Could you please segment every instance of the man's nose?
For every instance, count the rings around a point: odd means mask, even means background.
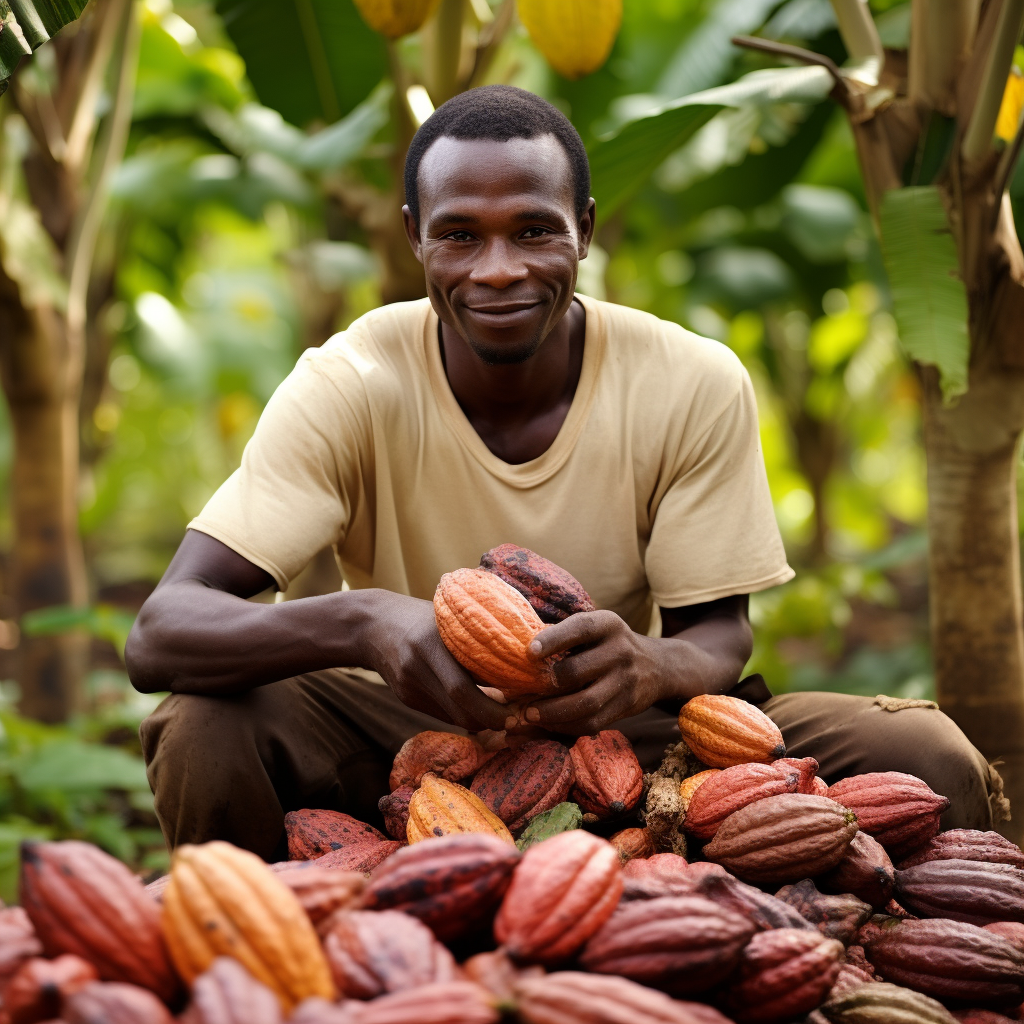
[[[474,264],[470,277],[472,283],[485,285],[498,289],[503,289],[528,277],[528,270],[515,245],[508,238],[495,238],[487,241]]]

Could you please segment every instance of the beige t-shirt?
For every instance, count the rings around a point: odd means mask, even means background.
[[[579,295],[587,315],[582,374],[568,415],[550,449],[527,464],[510,465],[491,454],[461,410],[447,382],[440,355],[437,318],[427,299],[375,309],[318,349],[307,350],[268,404],[236,470],[189,526],[216,538],[271,574],[283,590],[319,549],[334,545],[344,579],[351,588],[379,587],[429,600],[443,572],[477,564],[481,553],[505,541],[533,549],[567,569],[582,582],[598,607],[616,611],[636,631],[647,632],[654,605],[677,607],[760,590],[792,578],[772,509],[759,442],[755,396],[745,370],[729,348],[639,311]]]

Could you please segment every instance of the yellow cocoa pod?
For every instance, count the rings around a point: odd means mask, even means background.
[[[622,16],[622,0],[518,0],[519,17],[537,48],[553,68],[564,77],[574,79],[590,74],[602,66],[607,59],[620,27]]]
[[[427,772],[410,801],[407,828],[407,840],[411,844],[430,838],[460,833],[481,833],[495,836],[514,845],[514,839],[505,825],[478,796],[462,786]]]
[[[432,13],[438,4],[438,0],[354,0],[356,6],[369,26],[389,39],[393,40],[418,30]]]

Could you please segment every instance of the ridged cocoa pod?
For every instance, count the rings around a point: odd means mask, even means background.
[[[827,937],[837,939],[845,946],[851,944],[862,926],[871,918],[873,911],[871,906],[850,894],[838,895],[825,895],[820,892],[810,878],[798,883],[784,887],[776,893],[777,898],[790,905]]]
[[[357,1014],[360,1009],[368,1004],[350,1000],[343,1004],[334,1003],[319,997],[310,997],[300,1003],[288,1020],[288,1024],[356,1024]],[[189,1019],[179,1020],[179,1024],[194,1024]]]
[[[891,861],[883,846],[865,832],[858,831],[837,867],[819,877],[819,885],[822,891],[835,894],[849,893],[878,909],[885,907],[891,898],[895,879],[895,871]]]
[[[162,933],[160,907],[145,891],[142,884],[125,865],[87,842],[22,843],[21,900],[47,956],[52,957],[71,952],[93,964],[102,979],[142,985],[169,1002],[179,989],[177,974],[171,964]]]
[[[98,974],[94,966],[76,955],[66,954],[53,959],[33,958],[23,964],[4,987],[2,1005],[10,1024],[33,1024],[58,1017],[64,999],[91,982],[98,981]]]
[[[672,853],[658,853],[646,858],[629,860],[625,863],[622,871],[624,886],[622,900],[647,899],[665,896],[690,895],[693,891],[693,884],[688,875],[688,866],[685,858]]]
[[[953,1011],[952,1015],[959,1024],[1013,1024],[1013,1019],[995,1011],[979,1009]]]
[[[700,895],[725,908],[748,917],[758,930],[770,930],[780,928],[791,928],[813,930],[815,926],[801,916],[796,909],[779,899],[739,880],[719,865],[706,862],[700,862],[691,866],[688,873],[695,894]]]
[[[1024,870],[1024,854],[1018,846],[994,831],[984,831],[968,829],[953,829],[935,836],[898,864],[899,869],[906,869],[920,864],[941,860],[966,860],[992,864],[1008,864]]]
[[[656,852],[649,831],[645,828],[628,828],[620,831],[611,836],[609,840],[619,853],[620,861],[624,864],[635,859],[645,859],[651,857]]]
[[[854,944],[847,947],[845,954],[845,960],[846,964],[856,967],[869,976],[872,981],[881,981],[880,977],[875,970],[873,966],[867,958],[863,946],[858,944]]]
[[[595,975],[573,971],[560,971],[520,982],[516,989],[519,1019],[525,1024],[733,1024],[712,1007],[694,1003],[677,1001],[662,993],[620,977]]]
[[[442,983],[435,983],[385,995],[352,1010],[354,1024],[465,1024],[497,1024],[499,1013],[490,994],[478,985],[465,981],[451,981]]]
[[[822,796],[828,796],[829,785],[819,776],[815,776],[807,789],[810,794]]]
[[[844,991],[859,987],[865,984],[874,983],[876,980],[875,976],[862,968],[848,963],[842,963],[839,974],[830,993],[830,999]]]
[[[334,913],[357,904],[367,883],[363,873],[311,866],[302,870],[285,871],[277,873],[281,881],[290,888],[319,932],[321,927]]]
[[[665,897],[622,904],[603,927],[588,942],[579,957],[580,964],[590,971],[601,974],[615,974],[676,995],[691,995],[706,991],[726,978],[738,963],[741,951],[754,934],[755,928],[748,918],[723,909],[710,901],[696,896]]]
[[[533,817],[515,842],[517,847],[522,853],[531,846],[563,832],[581,828],[583,819],[582,811],[574,802],[563,802]]]
[[[470,791],[480,798],[513,832],[520,831],[532,817],[551,809],[566,800],[574,779],[573,762],[567,747],[555,740],[531,740],[517,747],[499,751],[477,772],[470,786]]]
[[[622,891],[622,875],[617,851],[607,841],[578,830],[560,834],[527,850],[516,869],[495,920],[494,933],[498,942],[506,945],[511,956],[519,961],[556,964],[574,955],[613,913]]]
[[[860,828],[878,840],[894,858],[903,857],[938,834],[940,827],[940,816],[949,806],[949,799],[933,792],[927,784],[915,776],[898,772],[860,774],[841,780],[829,788],[828,796],[856,813]]]
[[[686,702],[679,714],[679,725],[684,741],[695,756],[708,767],[724,768],[751,762],[769,763],[785,755],[785,745],[780,731],[773,721],[754,705],[735,697],[724,695],[699,695]]]
[[[451,836],[413,845],[398,852],[372,874],[363,898],[364,907],[374,910],[400,910],[422,921],[444,942],[470,933],[489,922],[509,885],[520,856],[516,848],[495,837],[477,833]]]
[[[720,773],[721,769],[706,769],[684,779],[680,784],[679,789],[680,807],[681,813],[685,818],[694,795],[703,784],[711,778]]]
[[[428,773],[410,801],[407,835],[410,844],[447,835],[473,833],[494,835],[514,846],[514,839],[505,824],[474,793],[458,784],[441,779]]]
[[[22,907],[0,907],[0,989],[26,961],[42,955],[43,949],[30,920]]]
[[[405,841],[407,837],[407,826],[409,814],[409,804],[414,791],[414,787],[406,785],[398,788],[391,793],[381,797],[378,803],[378,808],[384,818],[386,830],[389,836],[396,840]]]
[[[1007,940],[1024,953],[1024,924],[1017,922],[995,922],[983,926],[984,930],[989,931]]]
[[[92,982],[70,996],[64,1003],[61,1019],[67,1024],[173,1024],[173,1018],[161,1001],[151,992],[132,984]]]
[[[838,941],[826,938],[816,931],[778,929],[756,933],[742,953],[736,979],[729,987],[727,1002],[738,1024],[781,1024],[815,1009],[825,1000],[839,973],[843,947]]]
[[[324,809],[305,809],[286,813],[283,821],[288,843],[289,860],[311,860],[333,851],[387,841],[386,837],[370,825],[342,812]]]
[[[936,1000],[908,988],[888,983],[873,982],[865,985],[832,993],[820,1012],[830,1024],[954,1024],[955,1018]]]
[[[775,766],[785,770],[793,770],[797,772],[798,778],[797,792],[813,795],[825,795],[818,792],[818,786],[816,781],[819,764],[813,757],[797,758],[790,758],[784,757],[772,762]]]
[[[616,817],[631,810],[639,801],[643,787],[643,771],[628,739],[619,730],[603,730],[595,736],[580,736],[571,749],[571,757],[575,772],[575,779],[572,790],[573,798],[583,811],[594,814],[601,820]]]
[[[704,782],[692,796],[685,815],[684,828],[699,839],[707,841],[714,837],[723,821],[734,812],[756,801],[783,794],[797,792],[800,779],[800,771],[792,766],[784,766],[784,758],[770,764],[752,763],[725,768]]]
[[[896,872],[895,896],[902,905],[919,917],[942,917],[977,925],[986,925],[998,921],[1024,922],[1024,870],[1005,863],[988,864],[971,860],[936,860],[923,863]]]
[[[455,980],[458,975],[457,965],[448,950],[439,943],[429,928],[416,919],[398,911],[352,911],[337,916],[333,921],[331,930],[324,940],[324,947],[335,983],[341,996],[367,1000],[392,992],[402,991],[428,984]]]
[[[196,1024],[281,1024],[282,1016],[280,1004],[277,997],[269,988],[258,981],[235,959],[228,957],[217,957],[210,968],[196,979],[193,985],[190,1009]]]
[[[553,562],[527,549],[511,544],[502,544],[481,555],[480,567],[493,573],[522,594],[545,623],[556,623],[577,612],[595,611],[595,604],[577,579]]]
[[[730,815],[720,827],[714,839],[704,847],[704,857],[722,865],[742,879],[756,883],[779,883],[796,881],[828,871],[839,863],[858,829],[856,817],[850,810],[827,798],[793,793],[789,793],[754,802]]]
[[[472,775],[486,762],[490,755],[471,737],[438,731],[422,731],[406,741],[395,756],[389,781],[392,792],[404,786],[417,787],[426,773],[430,772],[449,781],[460,782]]]
[[[310,861],[304,862],[321,869],[338,870],[349,872],[368,873],[407,844],[394,840],[385,840],[377,842],[368,841],[359,844],[331,851]]]
[[[867,956],[879,974],[888,981],[907,986],[941,1000],[955,1000],[985,1007],[1019,1005],[1024,999],[1024,955],[1006,939],[973,925],[944,919],[928,920],[890,920],[875,928],[872,921],[861,931]]]
[[[472,981],[491,993],[500,1009],[511,1011],[515,1009],[515,988],[522,981],[530,978],[543,977],[546,971],[540,965],[517,966],[503,949],[493,951],[476,954],[461,965],[462,971],[467,980]]]

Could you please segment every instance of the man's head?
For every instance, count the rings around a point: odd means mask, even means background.
[[[458,332],[483,361],[493,364],[521,363],[534,354],[571,305],[579,260],[586,256],[594,225],[594,207],[589,195],[589,168],[583,144],[569,120],[549,103],[531,93],[510,86],[491,86],[463,93],[441,106],[420,128],[410,145],[405,168],[406,205],[404,212],[410,243],[424,266],[430,299],[441,318]]]

